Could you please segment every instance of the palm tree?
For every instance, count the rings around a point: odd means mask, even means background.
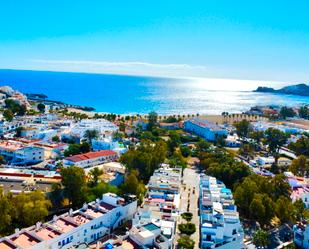
[[[92,139],[97,139],[99,136],[99,131],[94,129],[92,130],[86,130],[84,136],[85,139],[90,143],[91,143]]]
[[[98,168],[99,167],[96,167],[92,169],[89,172],[89,182],[90,186],[95,186],[97,185],[99,181],[99,177],[103,174],[103,170]]]

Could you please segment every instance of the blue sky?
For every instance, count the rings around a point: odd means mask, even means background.
[[[39,0],[15,1],[0,0],[0,68],[90,72],[170,76],[207,77],[248,79],[293,82],[309,82],[309,23],[308,19],[309,1],[289,1],[285,0],[259,1],[232,1],[228,0],[216,1],[203,0],[199,1],[165,1],[110,1],[100,0],[96,1],[64,0],[43,1]]]

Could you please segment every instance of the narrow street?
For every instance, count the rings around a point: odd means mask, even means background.
[[[199,186],[199,175],[198,171],[193,168],[187,168],[184,170],[183,183],[181,194],[180,211],[181,213],[189,211],[193,214],[193,217],[191,222],[195,224],[196,226],[196,231],[191,237],[195,242],[195,248],[199,248],[199,223],[198,208]],[[179,217],[178,220],[178,224],[179,224],[186,221]],[[176,242],[179,237],[179,233],[177,233],[176,236]],[[188,206],[189,204],[189,210],[187,210]]]

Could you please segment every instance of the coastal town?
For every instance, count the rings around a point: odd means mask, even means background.
[[[242,113],[230,113],[224,112],[220,115],[189,114],[185,115],[159,115],[153,109],[147,114],[122,115],[110,113],[99,113],[88,107],[80,107],[50,100],[44,95],[22,93],[8,86],[1,86],[0,91],[0,237],[0,249],[87,248],[127,249],[144,248],[170,249],[175,248],[191,249],[200,248],[204,249],[285,248],[309,248],[309,106],[255,106]]]

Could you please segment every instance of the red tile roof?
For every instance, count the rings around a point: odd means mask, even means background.
[[[115,154],[117,153],[111,150],[100,150],[102,151],[93,152],[83,153],[85,154],[80,154],[65,158],[67,160],[74,162],[78,162],[90,159],[98,158],[99,157],[104,157],[117,155]]]

